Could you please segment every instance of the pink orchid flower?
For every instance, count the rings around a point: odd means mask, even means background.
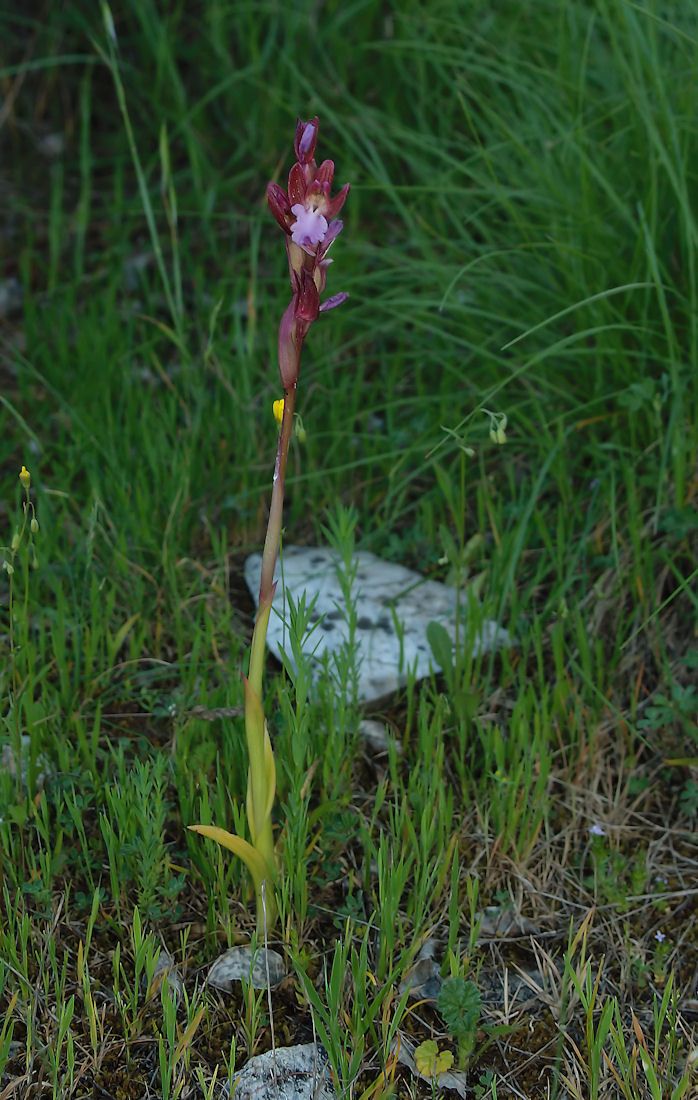
[[[344,226],[337,216],[344,205],[349,189],[348,183],[332,198],[330,194],[334,173],[334,163],[330,160],[324,160],[318,168],[314,158],[319,126],[318,116],[306,123],[299,119],[296,128],[294,147],[297,159],[290,171],[287,192],[273,181],[268,184],[267,195],[271,211],[286,235],[286,244],[292,293],[292,299],[283,316],[279,332],[279,357],[281,380],[285,391],[296,384],[302,344],[310,326],[320,314],[338,306],[349,296],[345,293],[334,294],[321,303],[320,296],[324,291],[330,262],[326,253]]]

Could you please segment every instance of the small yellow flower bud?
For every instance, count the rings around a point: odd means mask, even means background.
[[[33,517],[30,523],[30,529],[32,534],[36,535],[39,530],[39,524],[37,518]]]
[[[483,409],[490,417],[490,428],[489,435],[492,442],[498,445],[503,445],[507,441],[506,430],[508,419],[505,413],[491,413]]]
[[[21,483],[25,490],[29,490],[31,482],[31,476],[29,472],[24,465],[23,465],[19,474],[19,478]]]
[[[279,428],[281,427],[284,409],[284,399],[282,398],[273,402],[273,414]]]
[[[13,552],[19,548],[21,540],[19,532],[16,531],[12,537],[11,544],[11,548]]]

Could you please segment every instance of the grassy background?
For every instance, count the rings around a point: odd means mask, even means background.
[[[451,947],[463,934],[467,871],[477,865],[484,903],[510,901],[553,938],[550,957],[562,958],[569,930],[595,904],[604,914],[597,947],[612,957],[611,985],[628,1036],[629,1011],[663,990],[672,967],[684,1001],[691,1001],[695,945],[684,931],[695,900],[685,878],[696,814],[696,494],[698,490],[696,254],[696,24],[689,5],[582,0],[454,4],[176,4],[132,0],[113,10],[116,48],[94,4],[49,4],[3,20],[0,234],[6,307],[0,321],[0,528],[8,545],[21,514],[18,468],[30,467],[38,519],[36,572],[21,551],[14,559],[14,657],[10,660],[9,581],[3,573],[0,683],[8,746],[23,732],[32,738],[29,797],[7,771],[0,776],[0,827],[6,892],[0,984],[5,1005],[19,988],[10,1070],[36,1085],[53,1026],[39,1011],[31,983],[46,963],[45,930],[60,903],[83,923],[99,886],[102,959],[119,939],[131,949],[134,901],[173,946],[166,916],[177,905],[177,929],[192,928],[196,965],[212,957],[212,942],[249,931],[241,871],[185,836],[183,825],[206,814],[229,823],[246,778],[238,725],[191,712],[238,706],[253,609],[240,574],[243,556],[263,539],[275,439],[270,403],[279,395],[275,330],[288,298],[285,250],[263,199],[267,179],[286,180],[296,117],[321,116],[319,150],[352,185],[327,291],[349,290],[350,302],[315,325],[304,350],[298,404],[309,439],[293,453],[286,508],[287,541],[313,542],[338,502],[356,507],[359,545],[443,579],[444,530],[461,544],[480,536],[455,565],[478,576],[485,608],[517,632],[520,648],[494,662],[461,662],[452,681],[411,692],[386,714],[404,741],[412,774],[392,762],[388,784],[394,802],[440,821],[439,792],[456,791],[456,802],[405,875],[442,864],[452,836],[462,857],[450,922],[444,897],[413,885],[422,912],[406,912],[403,970],[425,928],[437,924]],[[331,894],[334,877],[382,843],[364,823],[381,785],[344,724],[338,777],[320,771],[309,802],[298,779],[328,750],[319,715],[302,719],[277,678],[280,797],[288,815],[284,861],[300,864],[283,931],[321,959],[339,933],[302,899],[304,868],[341,929],[347,912],[370,921],[382,888],[365,876],[349,901]],[[542,1023],[535,1073],[573,1074]],[[656,966],[655,874],[663,881],[661,927],[671,945]],[[495,448],[482,407],[508,415],[508,444]],[[396,860],[406,823],[376,817]],[[357,1072],[367,1088],[373,1058],[387,1059],[374,1035]],[[482,1056],[483,1074],[518,1064],[510,1051]],[[589,1037],[579,1045],[583,1096],[593,1074]],[[61,958],[74,982],[76,938],[64,929]],[[589,872],[589,826],[597,822],[607,834]],[[73,1094],[61,1043],[53,1088]],[[371,965],[386,982],[398,973],[375,946]],[[475,720],[451,706],[461,691],[478,700]],[[21,961],[21,915],[39,962]],[[191,1062],[212,1067],[216,1053],[193,1050]],[[319,825],[321,859],[303,846]],[[53,777],[39,797],[35,773],[49,768]],[[463,973],[478,971],[471,949]],[[551,859],[560,878],[545,882]]]

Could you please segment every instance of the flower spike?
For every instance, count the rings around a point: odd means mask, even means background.
[[[294,145],[297,160],[290,170],[287,191],[273,181],[267,185],[267,197],[271,212],[285,234],[293,299],[282,319],[279,334],[279,357],[281,377],[285,389],[296,384],[301,350],[307,330],[321,313],[337,307],[349,296],[345,293],[334,294],[321,306],[319,296],[324,292],[330,259],[326,258],[327,251],[344,226],[337,216],[345,203],[349,190],[348,182],[333,198],[330,194],[335,169],[333,160],[325,159],[318,168],[314,158],[320,121],[317,117],[307,122],[299,119],[296,126]]]

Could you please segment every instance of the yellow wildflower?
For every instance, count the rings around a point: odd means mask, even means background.
[[[23,464],[20,472],[19,477],[20,481],[25,490],[29,490],[31,482],[31,476],[29,472]]]

